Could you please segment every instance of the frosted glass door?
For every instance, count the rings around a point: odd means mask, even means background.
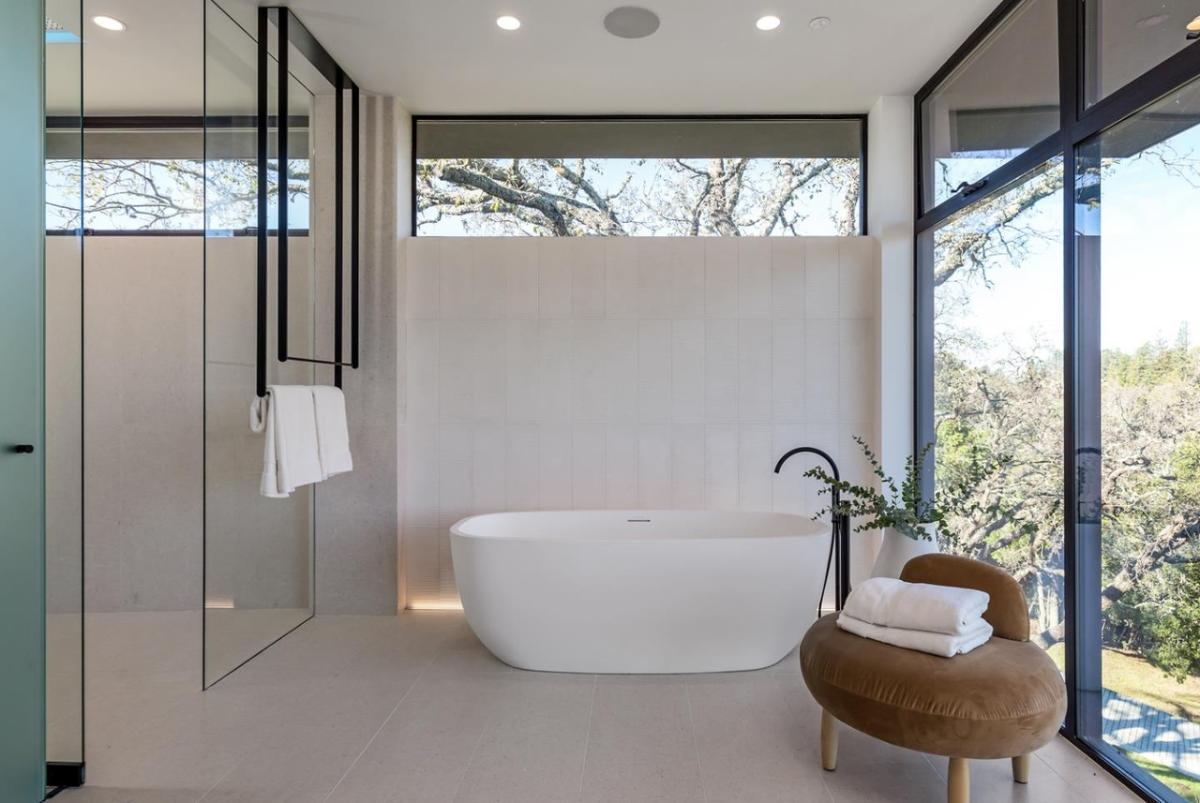
[[[43,63],[44,11],[41,3],[28,0],[0,0],[0,106],[5,112],[0,131],[0,257],[0,646],[0,803],[23,803],[41,799],[44,793],[44,548],[42,442],[42,244]]]

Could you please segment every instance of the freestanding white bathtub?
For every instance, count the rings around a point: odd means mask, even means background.
[[[777,663],[797,644],[815,617],[829,542],[829,528],[798,515],[774,513],[684,511],[576,511],[501,513],[473,516],[455,523],[450,534],[454,569],[467,620],[484,645],[506,664],[529,670],[593,673],[700,673],[757,669]]]

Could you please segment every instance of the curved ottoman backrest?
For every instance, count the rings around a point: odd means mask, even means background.
[[[971,558],[942,554],[928,554],[911,559],[903,568],[900,577],[903,581],[981,590],[989,594],[990,600],[984,617],[993,627],[995,636],[1016,641],[1028,641],[1030,637],[1028,605],[1019,584],[1003,569]]]

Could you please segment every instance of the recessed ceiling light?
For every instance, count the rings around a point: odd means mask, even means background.
[[[92,18],[93,23],[106,30],[113,31],[125,31],[127,26],[123,22],[116,18],[104,15],[99,15]]]
[[[521,23],[519,19],[514,16],[508,15],[504,15],[497,18],[496,22],[497,26],[506,31],[515,31],[521,27]]]
[[[1140,19],[1135,23],[1135,27],[1139,29],[1147,29],[1159,26],[1170,17],[1166,14],[1159,14]]]
[[[779,17],[774,15],[765,15],[756,20],[756,27],[762,31],[769,31],[777,29],[781,25],[781,21]]]
[[[1191,33],[1196,33],[1200,32],[1200,15],[1199,15],[1191,21],[1186,27],[1187,31]]]
[[[820,30],[829,27],[831,24],[831,18],[823,16],[819,16],[809,20],[809,27],[815,30]]]

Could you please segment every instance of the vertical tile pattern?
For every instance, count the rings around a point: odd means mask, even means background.
[[[774,459],[787,448],[809,441],[852,463],[854,434],[874,438],[878,406],[878,245],[868,238],[546,238],[419,238],[408,241],[405,378],[407,433],[404,449],[406,566],[410,605],[443,605],[455,602],[446,528],[461,516],[493,510],[636,508],[774,509],[805,513],[819,504],[814,483],[801,479],[802,465],[773,476]]]

